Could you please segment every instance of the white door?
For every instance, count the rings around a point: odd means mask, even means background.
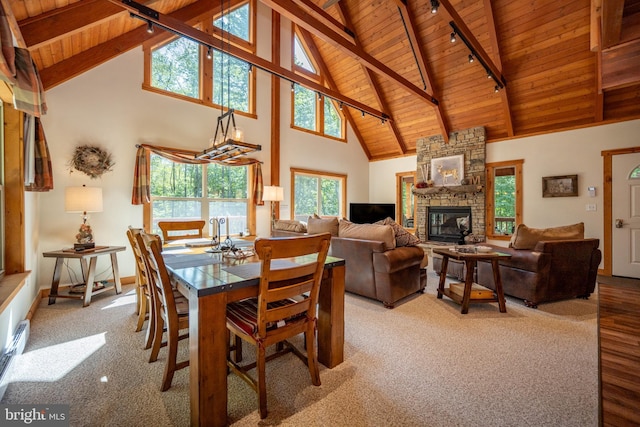
[[[612,217],[613,221],[612,228],[612,274],[618,276],[640,278],[640,152],[621,155],[612,156]]]

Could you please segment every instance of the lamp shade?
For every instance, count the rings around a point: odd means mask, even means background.
[[[103,208],[102,188],[98,187],[90,187],[83,186],[79,187],[67,187],[65,190],[65,212],[102,212]]]
[[[284,201],[284,194],[283,187],[275,186],[263,186],[263,201]]]

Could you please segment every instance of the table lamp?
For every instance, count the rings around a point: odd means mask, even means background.
[[[65,190],[65,211],[69,213],[82,213],[82,223],[76,236],[77,243],[74,244],[74,249],[78,251],[93,248],[95,247],[93,232],[88,222],[88,212],[102,212],[103,208],[102,188],[98,187],[87,187],[84,185],[80,187],[67,187]]]
[[[275,212],[275,202],[279,202],[284,200],[284,192],[283,187],[275,186],[263,186],[263,201],[270,201],[272,213],[271,214],[271,228],[274,229],[276,217]]]

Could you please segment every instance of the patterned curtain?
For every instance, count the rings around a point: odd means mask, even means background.
[[[134,174],[132,194],[132,205],[138,205],[150,202],[150,172],[147,160],[147,151],[154,153],[172,161],[180,163],[193,164],[200,164],[215,163],[230,166],[247,166],[252,164],[255,166],[254,195],[254,199],[257,205],[263,204],[262,199],[262,192],[263,190],[261,169],[259,160],[248,158],[243,158],[221,161],[195,158],[200,152],[191,150],[179,149],[142,144],[137,146],[136,162],[134,169]]]
[[[25,132],[24,136],[25,140],[25,191],[43,192],[52,190],[54,188],[53,183],[53,175],[51,159],[43,128],[38,117],[29,116],[25,112]]]

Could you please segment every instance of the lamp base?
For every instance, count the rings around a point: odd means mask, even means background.
[[[75,243],[74,246],[74,250],[79,251],[85,250],[87,249],[91,249],[95,248],[95,243],[93,242],[89,243]]]

